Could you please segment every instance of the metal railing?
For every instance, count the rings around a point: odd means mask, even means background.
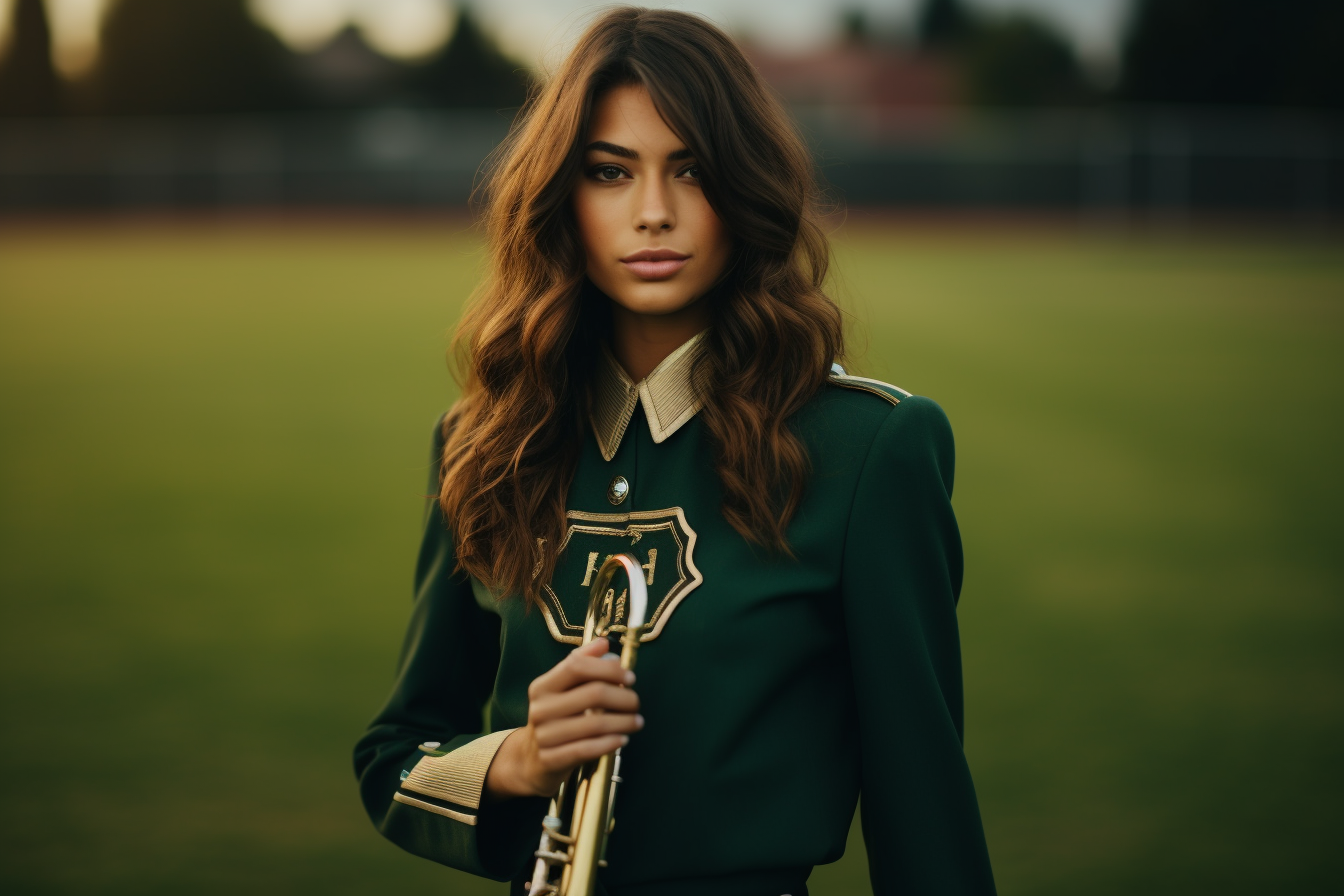
[[[1142,216],[1178,221],[1192,214],[1226,214],[1289,218],[1304,223],[1324,223],[1344,212],[1344,128],[1327,120],[1286,114],[1161,110],[1132,111],[1127,114],[1059,111],[939,118],[911,113],[875,122],[835,109],[796,110],[818,153],[824,175],[847,204],[902,207],[1066,211],[1107,218]]]
[[[1194,214],[1258,215],[1318,225],[1334,221],[1344,212],[1344,131],[1337,122],[1288,115],[1154,110],[1121,114],[1060,111],[989,115],[950,110],[917,110],[888,115],[831,107],[794,110],[835,197],[849,206],[1065,212],[1105,218],[1155,216],[1178,221]],[[388,109],[353,113],[209,118],[0,120],[0,210],[263,206],[462,206],[469,198],[482,161],[508,131],[508,113]]]

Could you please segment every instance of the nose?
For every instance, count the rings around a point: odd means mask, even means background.
[[[646,178],[641,189],[634,191],[636,206],[634,213],[634,224],[637,231],[644,232],[663,232],[671,230],[675,225],[675,215],[667,184],[658,178]]]

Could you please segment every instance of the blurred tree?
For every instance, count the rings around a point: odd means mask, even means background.
[[[977,21],[961,0],[926,0],[916,17],[916,36],[919,46],[927,50],[945,50],[957,47],[968,40],[976,29]]]
[[[18,0],[14,7],[8,49],[0,63],[0,116],[45,116],[60,112],[61,88],[52,63],[51,38],[44,0]]]
[[[424,101],[434,106],[512,108],[522,106],[532,79],[525,67],[504,55],[493,41],[480,27],[468,7],[462,5],[452,37],[440,52],[419,67],[412,77],[416,91]]]
[[[1159,104],[1291,106],[1344,111],[1344,4],[1337,0],[1188,0],[1138,0],[1123,48],[1120,96],[1128,102]]]
[[[1079,103],[1088,97],[1089,90],[1082,68],[1071,45],[1058,31],[1042,20],[1028,14],[1013,14],[1002,18],[989,19],[980,23],[963,51],[963,69],[971,99],[978,104],[992,106],[1067,105]]]
[[[842,41],[849,44],[863,44],[868,43],[871,37],[871,28],[867,11],[861,8],[855,7],[842,11],[840,18],[840,29]]]
[[[1070,105],[1089,99],[1093,94],[1073,46],[1057,29],[1041,18],[1023,12],[999,16],[977,13],[961,0],[926,0],[916,18],[916,38],[923,51],[950,58],[957,68],[965,98],[978,105],[997,106]]]
[[[244,0],[118,0],[104,22],[99,63],[95,73],[101,110],[116,113],[155,114],[245,112],[292,108],[296,102],[291,73],[292,56],[275,35],[251,19]]]

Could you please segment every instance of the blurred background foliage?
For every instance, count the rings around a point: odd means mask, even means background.
[[[1124,75],[1117,94],[1126,102],[1312,108],[1341,113],[1344,104],[1344,5],[1328,0],[1294,0],[1276,5],[1248,0],[1139,0],[1121,58]]]
[[[0,73],[0,115],[233,113],[399,104],[517,108],[532,77],[526,63],[506,57],[467,6],[457,7],[452,36],[428,56],[410,60],[382,57],[353,25],[307,53],[291,49],[259,21],[246,0],[114,0],[103,17],[96,63],[76,78],[61,78],[54,64],[45,0],[13,0],[9,44]],[[926,0],[906,27],[875,26],[866,7],[839,8],[840,36],[849,43],[875,42],[893,53],[928,57],[948,67],[967,102],[988,107],[1157,104],[1308,109],[1340,114],[1344,104],[1344,7],[1330,0],[1132,0],[1116,70],[1102,74],[1086,65],[1067,36],[1047,17],[1028,9],[979,8],[966,0]],[[359,90],[341,92],[341,81],[358,82]]]
[[[958,432],[957,509],[970,559],[962,608],[970,758],[1003,894],[1328,892],[1344,874],[1339,806],[1344,799],[1344,561],[1340,552],[1344,267],[1338,227],[1344,204],[1344,24],[1334,0],[1119,0],[1108,61],[1080,42],[1046,0],[916,0],[898,17],[879,2],[826,5],[832,29],[797,47],[737,28],[753,61],[793,110],[838,204],[834,291],[851,316],[856,369],[940,400]],[[426,40],[395,54],[356,16],[305,42],[284,31],[262,0],[121,0],[96,6],[95,49],[71,62],[53,0],[0,0],[11,19],[0,55],[0,506],[1,889],[7,893],[360,893],[418,887],[473,896],[503,889],[401,854],[370,829],[356,798],[348,750],[386,693],[407,611],[431,423],[456,394],[444,363],[447,334],[482,270],[467,196],[540,69],[494,9],[424,0]],[[846,858],[813,874],[816,896],[868,893],[867,864],[857,825]],[[763,15],[798,12],[777,1]]]
[[[460,8],[450,39],[426,58],[406,61],[380,54],[370,46],[359,29],[349,25],[322,46],[308,53],[294,51],[255,18],[245,0],[116,0],[102,18],[97,63],[82,77],[65,80],[56,73],[45,3],[41,0],[14,0],[8,65],[0,69],[0,113],[32,115],[99,114],[167,115],[318,110],[403,104],[433,107],[519,107],[531,78],[523,64],[507,58],[477,23],[469,8]]]
[[[293,52],[248,14],[241,0],[120,0],[104,23],[101,60],[91,83],[90,112],[161,114],[319,110],[406,103],[426,106],[516,108],[522,104],[529,79],[520,64],[505,58],[466,10],[460,11],[451,39],[429,58],[406,64],[376,53],[353,26],[347,26],[322,48],[305,56]]]
[[[298,90],[288,67],[290,54],[277,36],[257,25],[238,0],[126,0],[113,6],[103,23],[96,77],[90,86],[90,111],[120,114],[166,114],[270,111],[298,107]]]

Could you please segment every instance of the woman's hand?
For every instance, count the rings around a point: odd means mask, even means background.
[[[529,701],[528,724],[509,735],[499,748],[486,777],[486,795],[496,799],[523,796],[553,796],[574,767],[613,751],[628,742],[628,734],[643,727],[638,696],[628,686],[634,683],[634,672],[621,669],[617,654],[609,652],[607,639],[599,638],[573,651],[570,655],[531,683],[528,692]]]

